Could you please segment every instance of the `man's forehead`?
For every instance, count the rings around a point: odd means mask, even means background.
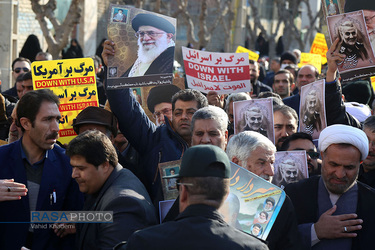
[[[28,85],[26,86],[31,85],[32,85],[32,80],[30,79],[28,80],[26,80],[22,81],[22,85]]]
[[[300,149],[307,150],[305,151],[314,150],[315,152],[316,148],[315,146],[310,140],[306,139],[298,139],[296,140],[290,141],[288,150],[293,150]]]
[[[287,73],[280,73],[282,74],[275,75],[275,80],[282,80],[286,79],[287,81],[288,77]]]
[[[249,68],[252,69],[256,69],[257,70],[258,69],[257,65],[253,64],[249,64]]]
[[[256,153],[256,158],[259,160],[263,160],[261,159],[267,160],[276,158],[275,157],[275,156],[274,152],[273,152],[262,146],[258,146],[254,151],[258,151]]]
[[[195,128],[200,129],[204,127],[209,127],[209,129],[219,129],[219,125],[218,121],[217,121],[213,119],[196,119],[195,122]]]
[[[280,112],[278,112],[282,115],[277,116],[279,115],[274,116],[274,125],[284,125],[288,126],[291,125],[295,127],[299,126],[298,125],[298,123],[296,119],[291,115],[285,115]]]
[[[139,31],[152,31],[160,33],[166,32],[164,31],[159,29],[152,26],[140,26],[138,30]]]
[[[261,116],[262,115],[261,112],[254,111],[250,111],[247,113],[251,116]]]
[[[154,106],[154,110],[155,112],[158,111],[162,110],[166,108],[172,108],[172,103],[162,102],[163,103],[159,103]]]
[[[58,116],[60,116],[60,112],[56,103],[47,101],[43,101],[41,104],[37,114],[38,115],[40,114],[45,117],[51,116],[51,114]]]
[[[315,75],[315,72],[311,66],[305,66],[303,67],[299,70],[298,75]]]
[[[21,67],[25,67],[30,68],[30,64],[26,61],[18,61],[14,64],[14,68]]]
[[[193,109],[198,110],[198,102],[195,100],[185,101],[181,100],[177,100],[175,103],[175,110],[178,109],[183,109],[181,110],[189,109]]]
[[[343,30],[356,30],[355,27],[352,27],[347,26],[343,27]]]

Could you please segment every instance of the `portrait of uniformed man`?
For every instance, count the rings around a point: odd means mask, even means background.
[[[367,33],[366,26],[364,20],[363,13],[359,11],[350,14],[346,14],[331,16],[327,18],[329,28],[332,41],[339,39],[336,51],[346,56],[342,62],[338,63],[338,69],[342,71],[355,69],[365,67],[370,67],[374,62],[374,56],[371,47],[370,41]]]
[[[326,126],[326,118],[324,104],[324,82],[325,81],[321,80],[302,87],[301,90],[301,99],[300,112],[299,131],[304,132],[311,135],[314,139],[318,139],[320,133]]]
[[[234,103],[234,111],[235,115],[234,119],[235,127],[235,134],[245,131],[252,131],[257,132],[269,138],[273,143],[274,139],[273,126],[272,101],[269,97],[268,99],[249,100],[237,102]]]
[[[278,152],[276,155],[275,166],[274,164],[275,170],[275,174],[272,183],[282,188],[283,188],[288,184],[292,183],[297,182],[308,177],[307,168],[307,163],[303,165],[303,162],[306,162],[306,156],[299,152]],[[303,161],[301,156],[304,156]]]

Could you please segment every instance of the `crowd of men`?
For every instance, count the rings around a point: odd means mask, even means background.
[[[152,88],[146,104],[156,122],[151,121],[130,88],[105,90],[101,85],[105,107],[88,107],[81,111],[72,123],[77,136],[67,145],[58,145],[59,120],[61,119],[59,98],[50,90],[32,90],[30,60],[18,57],[12,64],[14,87],[2,93],[0,118],[4,124],[1,135],[5,145],[0,146],[0,239],[0,249],[152,249],[369,249],[375,230],[375,214],[371,211],[375,203],[375,116],[368,115],[364,122],[357,121],[356,112],[348,113],[342,98],[342,88],[337,70],[346,57],[339,52],[340,42],[335,40],[327,53],[327,67],[325,75],[321,76],[313,65],[304,65],[296,73],[286,67],[295,69],[299,58],[290,51],[270,61],[272,66],[262,82],[259,72],[262,65],[255,61],[249,61],[249,71],[252,87],[251,92],[235,93],[225,96],[212,91],[206,95],[194,89],[181,89],[173,85]],[[297,164],[289,159],[282,161],[280,177],[274,176],[285,187],[286,197],[266,239],[256,238],[261,228],[255,223],[251,235],[238,229],[238,200],[229,193],[230,161],[271,183],[275,173],[273,167],[276,151],[305,150],[309,177],[297,182],[300,173]],[[133,19],[132,26],[137,35],[139,56],[125,76],[140,76],[170,68],[171,64],[169,56],[173,55],[175,30],[167,20],[159,21],[160,17],[142,13]],[[309,133],[297,132],[299,120],[316,118],[316,93],[311,93],[306,108],[301,106],[303,117],[299,117],[301,87],[316,81],[320,76],[325,79],[325,108],[327,128],[322,129],[317,145]],[[30,211],[112,211],[113,223],[52,224],[46,228],[31,221]],[[264,118],[257,107],[245,111],[249,113],[243,129],[234,135],[234,102],[267,97],[272,96],[275,143],[271,141],[261,126]],[[180,170],[170,170],[173,187],[178,189],[178,196],[162,222],[159,218],[159,202],[164,201],[160,164],[180,160]],[[108,57],[116,55],[116,44],[108,39],[104,44],[102,56],[104,65],[108,65]],[[267,212],[277,204],[269,197],[259,223],[269,220]],[[227,218],[225,210],[237,211],[235,217]],[[153,54],[152,61],[144,60],[147,54]],[[364,105],[375,99],[371,96]]]

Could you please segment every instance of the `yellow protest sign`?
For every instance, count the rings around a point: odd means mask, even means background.
[[[259,54],[256,53],[252,51],[241,46],[238,46],[235,53],[249,53],[249,60],[252,60],[257,61],[259,57]]]
[[[94,64],[92,58],[81,58],[77,59],[71,59],[47,61],[34,61],[31,66],[33,85],[34,90],[49,88],[60,98],[60,105],[59,109],[62,117],[60,120],[59,142],[64,143],[69,143],[76,135],[72,127],[73,121],[81,110],[89,106],[98,106],[98,99]]]
[[[326,41],[323,33],[317,33],[315,37],[312,45],[310,51],[310,53],[314,54],[321,55],[321,63],[323,64],[327,63],[326,52],[327,54],[328,48]]]
[[[370,76],[372,88],[375,90],[375,76],[371,77]]]
[[[321,62],[322,58],[321,55],[309,53],[301,53],[300,63],[298,65],[299,69],[300,68],[304,65],[309,64],[314,65],[318,70],[320,74],[321,72],[321,67],[322,63]]]

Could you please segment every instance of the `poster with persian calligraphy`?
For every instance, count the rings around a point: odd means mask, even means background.
[[[241,92],[250,92],[251,90],[248,53],[218,53],[196,50],[182,47],[184,65],[188,87],[206,93],[210,91],[215,91],[219,94],[227,94]]]
[[[49,88],[60,98],[60,104],[59,109],[61,116],[59,128],[59,140],[62,144],[69,143],[76,135],[72,127],[73,121],[81,110],[82,110],[89,106],[99,106],[98,101],[96,79],[94,65],[92,58],[80,58],[78,59],[71,59],[47,61],[34,61],[31,66],[32,77],[33,81],[33,89],[35,90]]]
[[[258,176],[239,166],[231,162],[230,193],[222,206],[219,210],[226,222],[240,230],[244,231],[264,240],[266,239],[277,217],[284,202],[286,195],[283,190]]]

